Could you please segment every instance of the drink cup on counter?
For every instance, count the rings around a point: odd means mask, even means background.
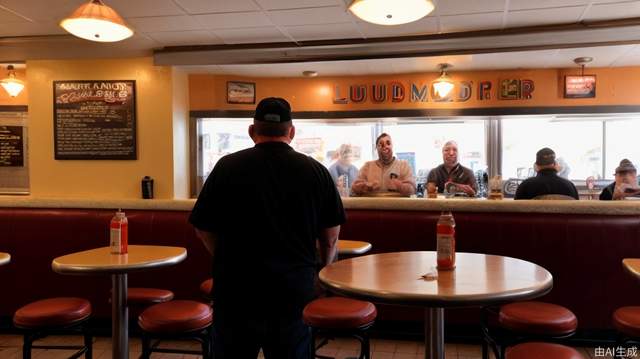
[[[427,198],[437,198],[437,193],[438,189],[435,183],[431,182],[429,183],[427,183]]]
[[[488,199],[499,200],[503,199],[502,185],[502,181],[501,176],[497,175],[499,176],[493,176],[493,177],[489,179],[489,188],[490,190],[489,194]]]

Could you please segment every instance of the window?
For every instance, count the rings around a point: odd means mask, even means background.
[[[453,118],[451,120],[434,122],[426,120],[419,120],[411,122],[400,121],[394,124],[384,123],[383,131],[391,135],[394,145],[394,151],[399,158],[407,159],[412,166],[419,182],[428,175],[429,170],[443,163],[442,148],[447,141],[453,140],[458,143],[460,163],[474,171],[483,170],[487,167],[486,157],[485,126],[483,119],[473,119],[465,120]]]
[[[584,180],[590,176],[602,179],[602,148],[603,128],[602,121],[587,119],[560,119],[553,116],[538,117],[534,116],[521,117],[502,117],[502,175],[504,179],[511,178],[526,178],[534,175],[533,168],[536,153],[540,148],[548,147],[554,150],[558,161],[562,167],[560,175],[573,180]]]
[[[604,173],[604,178],[613,179],[615,169],[621,160],[625,158],[629,159],[637,168],[640,164],[640,148],[637,143],[640,132],[640,118],[630,118],[626,119],[611,119],[606,121],[605,139],[606,149],[605,156],[606,162]]]

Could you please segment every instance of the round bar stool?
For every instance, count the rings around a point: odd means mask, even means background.
[[[303,321],[312,328],[312,350],[314,358],[327,358],[316,354],[318,349],[328,343],[326,336],[348,336],[356,338],[361,343],[360,358],[370,359],[370,345],[368,333],[368,329],[374,324],[377,314],[376,306],[369,302],[340,297],[327,297],[313,300],[304,307],[303,314]],[[326,337],[316,346],[315,340],[318,333]]]
[[[153,352],[193,354],[202,355],[204,359],[212,357],[211,328],[213,317],[213,312],[210,306],[196,301],[184,300],[174,300],[163,303],[153,305],[143,311],[138,318],[138,325],[141,330],[142,344],[142,354],[141,358],[148,359]],[[160,341],[166,339],[174,340],[185,339],[196,340],[201,343],[202,351],[176,349],[158,348]],[[151,343],[153,339],[157,339],[155,343]]]
[[[549,359],[586,359],[583,355],[575,349],[567,346],[551,343],[529,342],[527,343],[519,344],[510,348],[506,353],[506,359],[538,359],[542,358]]]
[[[209,279],[204,280],[200,285],[199,289],[201,293],[208,301],[212,300],[211,294],[213,287],[213,278],[209,278]]]
[[[640,306],[625,306],[617,309],[613,314],[612,318],[613,324],[617,332],[616,347],[622,346],[623,348],[625,343],[632,341],[638,341],[640,338]]]
[[[174,297],[174,293],[170,290],[154,288],[132,287],[128,288],[127,299],[129,305],[144,306],[166,302],[172,300]]]
[[[483,358],[488,358],[488,345],[491,345],[497,358],[504,358],[506,348],[517,343],[534,340],[554,340],[566,338],[574,334],[577,328],[577,319],[574,313],[562,306],[550,303],[534,301],[509,303],[500,307],[497,317],[497,323],[500,330],[493,334],[488,329],[486,314],[483,320]],[[500,353],[498,357],[498,347]]]
[[[88,328],[87,323],[92,313],[91,303],[85,299],[70,297],[60,297],[40,300],[27,304],[16,311],[13,318],[13,324],[24,332],[23,351],[23,359],[31,359],[31,349],[62,349],[66,350],[75,349],[79,350],[69,358],[77,358],[84,354],[87,359],[92,359],[92,336]],[[80,346],[42,345],[33,345],[34,341],[56,333],[81,333],[84,338],[84,345]]]

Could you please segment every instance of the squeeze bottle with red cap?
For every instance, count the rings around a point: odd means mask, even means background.
[[[440,270],[451,270],[455,268],[455,222],[452,213],[449,211],[443,211],[437,223],[437,268]]]
[[[115,214],[110,223],[110,254],[126,254],[128,251],[128,221],[125,215],[126,214],[119,209]]]

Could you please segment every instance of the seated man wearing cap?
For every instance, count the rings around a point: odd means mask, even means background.
[[[640,189],[638,186],[637,177],[637,172],[635,167],[629,159],[623,159],[615,170],[615,181],[603,189],[599,197],[600,200],[621,200],[631,196],[635,196],[640,194]]]
[[[579,199],[579,195],[575,186],[571,181],[558,176],[559,165],[556,161],[555,152],[549,148],[543,148],[537,152],[536,156],[535,169],[538,175],[527,179],[518,186],[514,199],[533,199],[538,196],[547,195],[562,195]]]
[[[257,358],[261,347],[266,359],[310,359],[311,333],[302,319],[303,307],[314,298],[315,292],[317,258],[321,259],[321,265],[327,265],[335,259],[340,225],[346,221],[342,203],[330,174],[323,165],[307,155],[297,152],[289,145],[295,134],[289,102],[281,98],[265,98],[257,106],[253,122],[247,131],[256,146],[221,157],[209,175],[191,213],[190,221],[196,229],[197,234],[213,257],[212,270],[215,283],[212,292],[215,321],[213,327],[215,359],[240,359]]]
[[[390,135],[383,133],[376,139],[376,147],[378,154],[378,160],[366,162],[360,170],[357,178],[354,182],[351,188],[354,194],[362,196],[366,196],[374,192],[396,192],[403,196],[409,196],[415,193],[416,187],[415,179],[411,168],[407,161],[398,159],[394,156],[393,149],[393,144]]]

